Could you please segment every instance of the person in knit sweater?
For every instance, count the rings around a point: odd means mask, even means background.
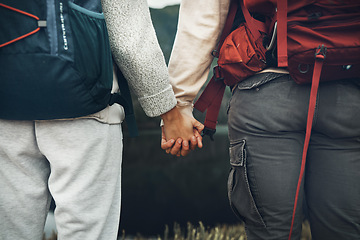
[[[52,196],[56,202],[55,217],[59,240],[83,239],[90,240],[117,240],[120,217],[121,189],[121,170],[123,143],[121,124],[125,116],[123,107],[116,103],[94,114],[71,119],[32,121],[17,121],[0,119],[0,228],[0,240],[43,240],[43,230]],[[176,106],[176,100],[170,83],[166,64],[155,34],[146,0],[101,0],[102,6],[108,29],[112,52],[116,63],[123,73],[137,97],[145,113],[150,117],[161,116],[165,124],[164,130],[167,140],[179,140],[185,150],[196,147],[201,140],[198,133],[203,126],[199,123],[181,115]],[[71,1],[83,8],[87,4],[100,4],[96,1]],[[113,91],[118,91],[116,77],[114,73]],[[194,127],[198,129],[194,133]]]

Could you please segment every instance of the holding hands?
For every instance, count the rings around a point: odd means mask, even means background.
[[[186,156],[191,150],[195,150],[197,147],[202,148],[202,137],[200,134],[204,128],[204,126],[192,116],[190,116],[179,111],[180,110],[176,107],[161,116],[163,122],[162,131],[161,148],[170,154],[178,156]]]

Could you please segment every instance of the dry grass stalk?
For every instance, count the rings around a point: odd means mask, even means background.
[[[121,236],[119,236],[119,239],[124,240],[130,239],[133,240],[246,240],[245,228],[243,224],[231,225],[218,225],[214,227],[205,227],[201,221],[198,226],[195,226],[188,221],[186,231],[181,229],[181,227],[178,223],[174,223],[173,232],[173,236],[170,236],[170,233],[168,225],[166,224],[163,237],[158,236],[156,237],[143,237],[141,234],[131,237],[126,236],[124,229]],[[301,240],[311,240],[310,225],[306,220],[302,226],[302,231]],[[45,234],[42,240],[57,240],[57,236],[55,232],[53,232],[51,238],[45,238]]]

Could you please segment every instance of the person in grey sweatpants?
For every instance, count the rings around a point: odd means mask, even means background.
[[[120,124],[104,124],[92,119],[80,119],[76,120],[56,121],[16,121],[0,120],[0,181],[1,185],[0,208],[0,240],[31,239],[42,239],[44,225],[52,194],[56,201],[56,224],[59,231],[59,239],[116,239],[120,212],[121,171],[122,149],[122,133]]]
[[[72,119],[37,121],[13,121],[0,119],[0,240],[41,240],[51,197],[55,200],[56,208],[54,213],[59,240],[117,240],[120,217],[121,188],[122,138],[121,124],[124,118],[124,108],[118,104],[114,104],[94,114]],[[173,123],[166,126],[167,140],[181,137],[185,148],[194,147],[201,138],[194,135],[193,121],[180,116],[176,106],[176,100],[171,86],[165,61],[156,37],[150,16],[149,8],[145,0],[101,0],[102,6],[108,30],[113,57],[135,93],[145,113],[150,117],[161,116],[164,122]],[[114,75],[113,92],[118,90],[117,81]],[[75,1],[75,3],[86,4],[88,1]],[[201,129],[202,124],[196,124]]]

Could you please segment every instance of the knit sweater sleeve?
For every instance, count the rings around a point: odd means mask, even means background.
[[[147,115],[150,117],[158,116],[172,109],[176,104],[176,100],[171,86],[169,82],[168,72],[164,57],[156,37],[156,34],[151,19],[148,5],[146,0],[101,0],[104,14],[108,29],[110,42],[114,58],[119,67],[128,81],[131,88],[138,98],[139,102]]]

